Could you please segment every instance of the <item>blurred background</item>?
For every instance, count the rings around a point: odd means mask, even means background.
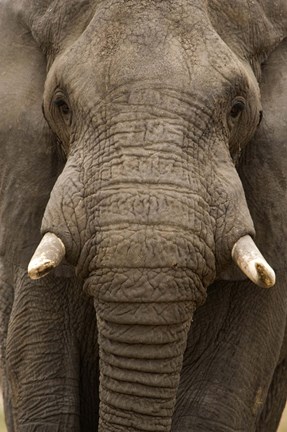
[[[287,432],[287,408],[286,408],[283,416],[281,422],[280,426],[278,430],[278,432]]]

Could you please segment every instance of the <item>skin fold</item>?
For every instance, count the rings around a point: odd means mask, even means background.
[[[0,0],[0,279],[1,375],[8,432],[96,431],[103,432],[140,431],[159,432],[276,432],[285,403],[287,390],[286,287],[286,184],[287,8],[285,0],[231,1],[73,0]],[[271,289],[258,288],[237,270],[231,260],[232,246],[244,235],[253,235],[259,248],[276,272],[276,285]],[[31,281],[26,268],[43,234],[50,232],[60,237],[67,253],[62,264],[42,279]]]

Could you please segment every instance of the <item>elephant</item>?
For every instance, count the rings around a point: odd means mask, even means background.
[[[287,145],[287,0],[0,0],[0,307],[1,379],[8,432],[170,432],[276,432],[287,397],[286,283]]]

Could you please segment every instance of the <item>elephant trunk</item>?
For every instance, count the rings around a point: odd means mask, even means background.
[[[185,349],[188,330],[191,322],[190,318],[185,322],[171,325],[150,325],[148,318],[151,311],[163,309],[167,306],[153,303],[142,306],[143,311],[147,318],[145,323],[132,325],[115,323],[104,318],[105,313],[98,313],[99,344],[100,350],[100,393],[101,397],[100,412],[100,432],[127,431],[170,431],[172,415],[174,408],[182,363],[183,354]],[[118,313],[126,314],[126,310],[136,317],[138,314],[139,304],[127,305],[117,305]],[[106,309],[105,312],[111,316],[114,312],[114,305],[98,305],[97,309]]]
[[[211,280],[214,270],[205,271],[205,275],[200,274],[206,267],[207,258],[212,265],[214,258],[207,244],[192,233],[188,233],[181,228],[171,227],[162,223],[157,225],[118,226],[114,224],[104,227],[89,241],[98,248],[89,263],[89,272],[85,282],[84,288],[94,299],[98,325],[100,360],[100,432],[137,431],[165,432],[170,431],[177,390],[187,338],[194,310],[205,300],[207,283]],[[83,259],[81,256],[78,264],[83,268],[86,254],[83,249]],[[92,249],[91,245],[87,245],[88,250]]]
[[[85,288],[94,293],[99,335],[100,361],[100,432],[139,431],[166,432],[170,431],[172,418],[185,348],[192,317],[196,304],[191,298],[196,294],[197,298],[203,300],[205,291],[199,288],[195,291],[193,281],[186,284],[186,292],[181,292],[182,278],[189,279],[190,275],[184,275],[181,270],[153,269],[121,269],[116,271],[105,270],[97,271],[87,280]],[[165,285],[167,291],[161,291]],[[178,282],[171,282],[174,277]],[[173,299],[169,294],[173,291]],[[96,289],[100,284],[101,290]]]

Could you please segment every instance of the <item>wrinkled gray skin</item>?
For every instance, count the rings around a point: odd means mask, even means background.
[[[286,399],[287,385],[285,329],[287,292],[286,285],[287,135],[287,4],[285,0],[174,0],[159,1],[145,0],[53,0],[0,0],[0,258],[2,378],[8,432],[96,431],[107,432],[133,431],[166,432],[275,432]],[[232,270],[230,255],[232,245],[243,235],[256,233],[256,242],[277,273],[277,285],[268,291],[257,287]],[[48,231],[58,234],[67,248],[66,262],[42,280],[31,282],[25,269],[42,235]],[[265,114],[258,129],[261,109]]]

